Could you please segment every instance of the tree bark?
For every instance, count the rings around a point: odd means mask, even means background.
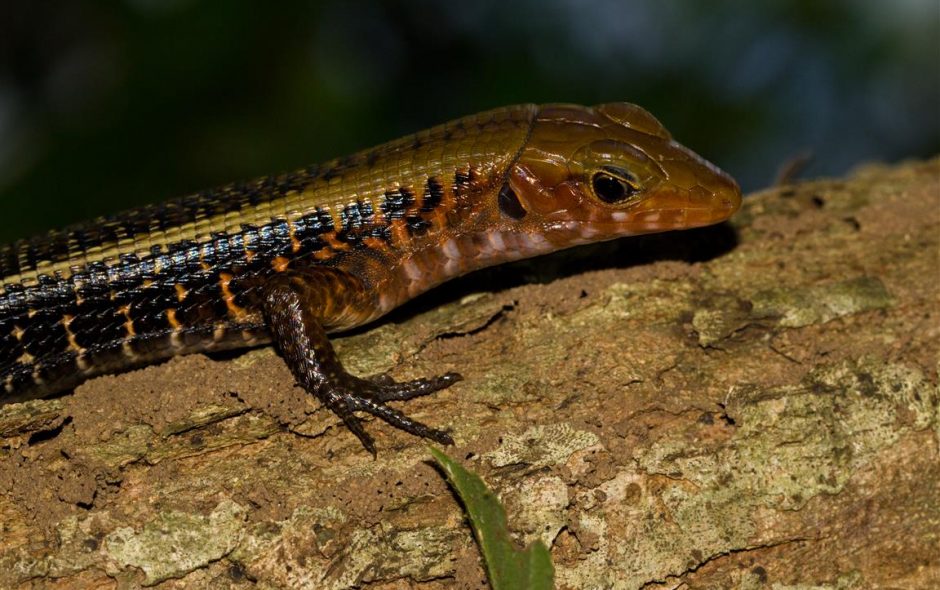
[[[446,450],[485,478],[502,499],[520,541],[542,538],[552,549],[558,588],[923,588],[940,586],[940,392],[940,160],[866,167],[845,178],[781,186],[750,196],[729,226],[624,240],[474,275],[415,303],[369,330],[335,340],[351,372],[410,378],[457,370],[467,379],[446,391],[398,406],[419,420],[452,430],[458,446]],[[430,461],[423,442],[372,420],[366,425],[380,448],[377,461],[318,403],[297,389],[278,355],[267,347],[232,358],[182,357],[148,369],[91,380],[66,397],[0,407],[0,587],[424,588],[479,588],[486,583],[478,552],[458,503]]]

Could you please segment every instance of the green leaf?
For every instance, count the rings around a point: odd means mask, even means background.
[[[480,477],[468,471],[440,450],[429,446],[430,452],[446,474],[448,481],[456,491],[466,508],[473,531],[481,549],[493,590],[545,590],[553,588],[554,573],[549,551],[541,541],[536,541],[524,550],[517,549],[509,534],[505,511],[494,493],[488,489]]]

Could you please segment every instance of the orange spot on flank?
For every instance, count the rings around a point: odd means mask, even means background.
[[[326,247],[316,251],[313,254],[314,258],[318,260],[323,261],[328,260],[334,256],[335,252],[330,248]]]
[[[300,241],[296,235],[296,228],[294,224],[289,220],[287,221],[288,225],[289,235],[291,242],[292,248],[292,252],[295,253],[299,252],[302,246]]]
[[[287,258],[282,256],[278,256],[272,259],[271,264],[275,271],[280,272],[284,272],[288,267],[291,261]]]
[[[123,315],[126,319],[124,326],[126,332],[126,336],[129,338],[135,336],[136,334],[133,322],[133,318],[131,316],[131,308],[130,304],[126,304],[119,307],[118,312]]]
[[[329,247],[336,251],[342,251],[349,250],[350,246],[348,243],[340,241],[336,236],[336,232],[332,232],[323,235],[322,238],[327,243]]]
[[[381,251],[385,251],[389,249],[389,247],[385,240],[375,237],[370,236],[363,239],[363,244],[370,249],[375,250]]]
[[[246,311],[235,303],[235,297],[231,290],[230,284],[234,276],[229,273],[223,272],[219,274],[220,282],[220,287],[223,299],[225,301],[229,314],[238,320],[242,320],[246,315]]]
[[[173,330],[178,330],[182,327],[179,321],[176,316],[177,310],[172,308],[167,308],[166,313],[167,319],[170,326]]]

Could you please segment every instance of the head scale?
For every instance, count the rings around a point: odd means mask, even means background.
[[[639,107],[626,103],[609,103],[590,108],[571,105],[545,105],[539,109],[528,140],[510,170],[506,182],[497,195],[497,205],[506,228],[522,232],[540,232],[557,245],[611,239],[621,236],[703,226],[723,221],[736,212],[741,200],[740,189],[731,177],[687,148],[677,143],[654,117]]]

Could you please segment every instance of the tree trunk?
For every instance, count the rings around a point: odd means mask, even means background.
[[[923,588],[940,586],[940,478],[937,374],[940,348],[940,159],[891,167],[869,166],[848,177],[777,187],[749,197],[729,226],[630,239],[477,274],[421,299],[370,330],[335,340],[351,372],[409,378],[457,370],[467,378],[449,390],[399,405],[417,419],[452,430],[458,446],[446,449],[498,491],[520,540],[543,539],[552,549],[558,588]],[[481,588],[485,579],[478,552],[458,503],[430,461],[423,442],[376,421],[366,424],[380,448],[377,461],[319,403],[296,388],[282,361],[268,348],[229,358],[184,357],[139,371],[94,379],[63,398],[0,407],[0,588],[88,587],[341,588]]]

